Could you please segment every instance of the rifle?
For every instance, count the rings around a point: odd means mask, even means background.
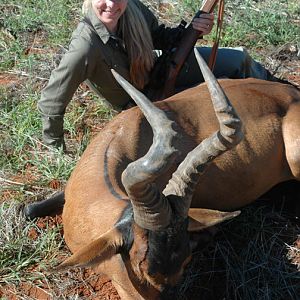
[[[199,38],[199,31],[194,30],[192,24],[191,24],[186,28],[185,28],[180,41],[177,47],[170,50],[163,54],[158,59],[151,73],[149,82],[145,90],[147,95],[152,101],[156,101],[164,99],[174,94],[176,78],[184,63],[194,47],[194,46]],[[211,13],[214,9],[216,5],[219,0],[205,0],[200,10],[195,14],[194,18],[198,17],[203,13]],[[186,22],[182,21],[179,27],[181,28],[185,27]]]

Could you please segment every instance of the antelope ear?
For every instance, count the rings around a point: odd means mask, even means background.
[[[117,253],[119,249],[123,243],[122,235],[117,228],[114,228],[101,235],[100,237],[93,241],[76,252],[62,263],[56,267],[53,271],[62,271],[72,267],[82,267],[93,266],[94,264],[98,264],[110,258]]]
[[[224,212],[216,210],[205,209],[197,208],[190,208],[188,213],[189,217],[189,221],[188,230],[189,232],[193,232],[202,230],[208,227],[210,227],[222,222],[233,218],[237,216],[241,213],[240,211],[228,212]]]

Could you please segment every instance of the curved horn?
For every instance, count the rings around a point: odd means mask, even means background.
[[[200,177],[203,173],[210,162],[218,156],[230,149],[239,143],[243,139],[242,123],[226,95],[213,74],[210,70],[205,62],[196,49],[195,48],[195,53],[197,60],[202,72],[210,93],[213,105],[220,127],[220,129],[209,137],[201,142],[196,148],[189,153],[173,174],[168,184],[164,190],[163,194],[172,198],[172,195],[180,197],[181,199],[175,202],[176,209],[181,215],[185,217],[187,216],[193,194]]]
[[[151,126],[153,131],[153,143],[149,150],[145,156],[129,164],[122,174],[122,182],[132,203],[135,222],[142,227],[151,230],[157,230],[165,227],[169,224],[171,216],[171,211],[170,206],[167,200],[159,191],[154,181],[157,177],[167,171],[172,164],[179,152],[172,146],[178,134],[174,129],[176,123],[170,120],[163,111],[158,108],[144,95],[135,88],[116,72],[112,70],[114,76],[118,82],[136,103],[144,114]]]

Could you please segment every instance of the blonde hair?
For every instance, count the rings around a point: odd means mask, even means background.
[[[149,80],[149,75],[154,63],[153,43],[150,31],[145,19],[139,8],[133,0],[129,0],[124,14],[119,18],[118,30],[124,42],[128,55],[130,66],[129,72],[132,84],[139,89],[143,89]],[[84,0],[82,11],[85,16],[91,4],[91,0]]]
[[[84,0],[82,7],[82,14],[85,16],[86,15],[91,4],[91,0]]]

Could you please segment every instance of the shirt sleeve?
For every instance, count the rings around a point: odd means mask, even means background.
[[[41,94],[41,98],[38,103],[38,108],[42,115],[49,117],[56,117],[64,115],[65,110],[78,87],[87,77],[88,73],[88,59],[90,43],[78,36],[73,38],[70,44],[69,49],[64,55],[58,67],[52,71],[48,85],[43,90]]]

